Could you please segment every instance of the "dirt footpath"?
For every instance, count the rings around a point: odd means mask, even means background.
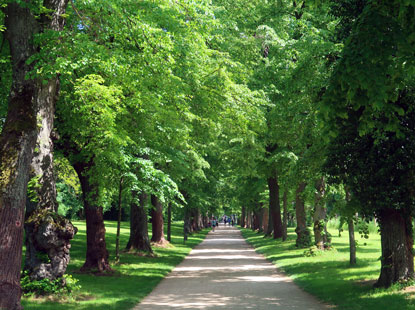
[[[291,279],[278,272],[275,266],[269,262],[262,256],[256,253],[252,247],[245,242],[239,230],[222,224],[214,233],[210,232],[204,241],[193,250],[180,265],[175,268],[134,310],[177,309],[239,309],[270,309],[293,310],[299,309],[314,310],[330,309],[318,302],[315,298],[304,292],[293,283]]]

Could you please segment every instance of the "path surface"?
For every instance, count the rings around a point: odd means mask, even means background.
[[[241,310],[246,309],[317,310],[328,309],[328,307],[321,304],[315,298],[299,289],[291,280],[279,272],[274,265],[269,262],[262,256],[256,253],[252,247],[242,238],[240,231],[233,227],[222,225],[214,233],[210,232],[202,243],[195,247],[182,263],[177,266],[141,303],[136,306],[133,310],[180,309],[224,309],[228,310],[235,309]]]

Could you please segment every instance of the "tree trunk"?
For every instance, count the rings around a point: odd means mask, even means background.
[[[349,242],[350,252],[350,265],[356,265],[356,245],[355,238],[354,227],[353,218],[349,218],[348,221]]]
[[[23,226],[29,170],[37,137],[37,111],[43,109],[46,100],[55,100],[55,92],[51,93],[43,91],[48,88],[40,82],[25,78],[28,72],[32,71],[34,63],[28,65],[27,61],[36,51],[33,41],[33,35],[41,30],[38,22],[32,14],[29,8],[22,8],[15,1],[5,7],[5,24],[6,28],[5,37],[9,43],[12,63],[13,79],[9,99],[8,114],[0,138],[0,276],[0,308],[17,310],[21,309],[20,300],[21,296],[20,281],[21,262],[23,238]],[[67,0],[58,0],[51,3],[45,3],[46,8],[50,9],[49,19],[42,18],[43,26],[58,31],[63,28],[63,20],[61,16],[65,11]]]
[[[171,207],[171,203],[169,203],[168,208],[167,229],[167,241],[171,242],[171,226],[172,218]]]
[[[270,208],[268,208],[268,221],[267,230],[265,232],[265,236],[263,237],[270,237],[273,233],[273,223],[272,214]]]
[[[297,224],[296,231],[297,235],[296,244],[297,247],[305,247],[310,246],[311,242],[311,236],[306,224],[306,217],[304,199],[302,196],[306,186],[306,182],[301,182],[298,187],[296,191],[296,204],[295,202]]]
[[[123,178],[121,177],[119,186],[119,190],[118,209],[117,230],[116,237],[116,255],[115,259],[117,263],[119,262],[120,258],[119,251],[120,233],[120,229],[122,214],[122,188]]]
[[[324,237],[325,235],[324,231],[326,214],[326,209],[324,206],[323,197],[325,193],[325,186],[324,177],[322,177],[316,182],[315,187],[316,191],[315,198],[315,203],[313,219],[313,227],[315,240],[315,244],[319,250],[325,250],[325,239]]]
[[[190,223],[189,214],[189,210],[188,206],[185,206],[184,213],[184,228],[183,226],[184,232],[184,244],[187,241],[188,235],[190,232]]]
[[[288,219],[287,216],[288,216],[287,212],[288,206],[287,196],[287,192],[285,189],[283,196],[283,223],[282,221],[283,230],[282,241],[285,241],[287,238],[287,223]]]
[[[39,87],[39,97],[45,98],[38,108],[36,117],[39,123],[35,150],[31,165],[29,188],[29,196],[27,200],[25,218],[26,251],[24,268],[31,280],[40,280],[45,279],[54,280],[63,276],[65,272],[70,259],[70,241],[78,231],[70,221],[57,214],[58,208],[55,175],[53,167],[53,145],[52,138],[55,97],[58,92],[58,79],[50,80],[45,86]],[[46,261],[42,257],[49,257]]]
[[[240,226],[243,228],[247,227],[246,226],[246,210],[245,206],[242,206],[241,215]]]
[[[161,202],[156,195],[151,195],[151,202],[153,206],[151,213],[152,219],[152,236],[151,241],[158,244],[162,245],[166,243],[167,243],[164,236],[164,226],[163,211],[163,207]]]
[[[148,232],[148,223],[147,219],[146,206],[148,198],[148,195],[142,192],[139,196],[139,205],[134,200],[131,204],[130,221],[130,237],[126,247],[126,249],[130,251],[147,252],[151,254],[153,253],[150,243]],[[134,198],[137,193],[133,193]]]
[[[268,208],[264,207],[263,208],[263,218],[262,220],[263,228],[262,232],[265,233],[267,232],[268,228],[269,217],[269,213]]]
[[[259,205],[259,207],[260,207],[258,211],[258,232],[261,233],[263,232],[263,224],[265,209],[262,204],[261,202]]]
[[[273,176],[268,178],[269,198],[269,207],[272,219],[273,225],[273,239],[281,238],[283,233],[281,215],[279,196],[279,186],[276,171]]]
[[[378,217],[380,227],[382,252],[381,267],[381,271],[380,276],[376,284],[377,287],[389,287],[393,284],[399,281],[405,281],[414,279],[414,267],[412,219],[410,215],[405,213],[403,210],[389,209],[384,209],[379,212]]]
[[[73,164],[79,178],[82,190],[82,194],[85,212],[87,230],[86,231],[87,242],[86,259],[84,264],[81,269],[82,272],[87,272],[96,271],[100,273],[107,271],[111,271],[108,258],[110,258],[106,247],[105,234],[105,227],[103,217],[103,208],[97,205],[96,203],[98,195],[98,187],[90,181],[88,174],[88,170],[93,166],[92,158],[88,164],[80,163]]]

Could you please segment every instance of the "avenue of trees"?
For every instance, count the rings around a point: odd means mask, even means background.
[[[0,4],[0,120],[2,128],[0,139],[0,309],[20,309],[22,246],[26,246],[24,269],[31,281],[62,278],[70,258],[70,241],[78,231],[70,220],[76,218],[86,219],[87,244],[82,272],[111,273],[111,264],[106,246],[104,216],[109,213],[130,219],[130,237],[126,251],[152,254],[152,247],[169,243],[171,220],[183,220],[185,235],[207,226],[210,217],[223,211],[238,214],[241,226],[257,229],[268,237],[287,239],[287,225],[296,226],[297,247],[331,248],[326,226],[328,219],[335,216],[348,224],[350,239],[350,263],[355,264],[354,224],[376,218],[381,234],[381,270],[376,286],[383,287],[414,278],[413,221],[415,190],[415,2],[406,0],[272,0],[197,0],[117,0],[2,0]],[[152,224],[152,239],[148,233],[148,219]],[[166,237],[162,228],[168,226]]]

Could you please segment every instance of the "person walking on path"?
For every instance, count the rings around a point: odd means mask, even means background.
[[[212,224],[212,232],[215,232],[215,229],[217,225],[217,222],[215,217],[213,217],[211,222]]]
[[[132,310],[174,310],[178,309],[231,310],[251,309],[266,310],[276,309],[281,310],[326,310],[331,309],[297,287],[290,278],[279,272],[275,266],[260,255],[243,239],[239,230],[235,227],[217,227],[215,234],[210,232],[202,243],[195,247],[187,257],[145,298]]]

